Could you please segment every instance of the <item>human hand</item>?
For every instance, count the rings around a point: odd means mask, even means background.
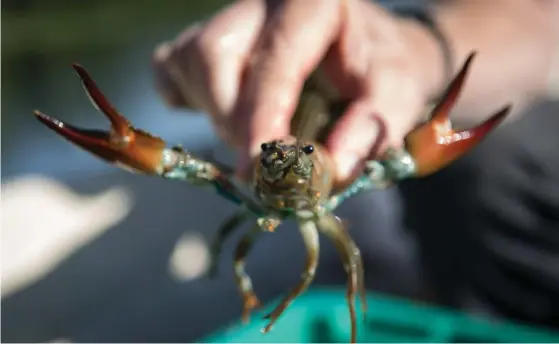
[[[290,121],[296,106],[305,79],[320,65],[329,81],[339,92],[343,98],[353,100],[326,142],[335,160],[338,180],[343,181],[354,175],[365,159],[380,154],[387,146],[400,147],[408,131],[416,124],[427,101],[443,88],[443,58],[436,41],[426,29],[414,21],[394,17],[373,2],[356,0],[335,1],[313,0],[286,0],[282,1],[242,0],[236,2],[206,22],[189,27],[175,41],[161,45],[154,54],[158,88],[168,103],[178,107],[194,107],[209,114],[220,137],[241,150],[240,171],[246,169],[252,155],[257,153],[262,142],[289,135]],[[378,114],[385,122],[387,130],[385,141],[377,145],[378,128],[372,114]],[[372,147],[380,147],[380,151],[372,152]]]

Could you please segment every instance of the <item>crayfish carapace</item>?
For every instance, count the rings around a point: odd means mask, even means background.
[[[250,277],[245,272],[245,260],[258,235],[273,231],[288,217],[296,220],[308,252],[306,267],[301,281],[266,318],[271,320],[262,332],[267,332],[296,297],[305,291],[313,279],[317,267],[319,252],[319,232],[333,240],[340,254],[349,277],[347,297],[351,320],[351,343],[356,342],[356,319],[355,300],[358,295],[365,313],[366,307],[363,278],[363,263],[359,249],[340,220],[333,214],[333,210],[347,198],[366,190],[390,186],[405,178],[427,176],[446,166],[478,144],[486,135],[502,121],[510,110],[510,106],[506,106],[476,128],[459,132],[452,130],[448,115],[459,94],[474,55],[472,53],[447,89],[445,95],[431,113],[431,119],[407,134],[403,149],[388,149],[382,159],[369,161],[362,175],[341,192],[333,194],[333,180],[330,156],[320,144],[292,138],[262,143],[260,156],[255,164],[254,182],[251,186],[256,200],[245,195],[232,181],[232,174],[214,163],[197,158],[179,146],[169,148],[163,140],[133,127],[107,100],[82,66],[73,65],[95,106],[107,116],[111,123],[111,131],[86,130],[77,128],[37,111],[35,115],[44,124],[68,140],[108,162],[145,174],[159,176],[167,179],[185,181],[212,188],[220,194],[241,205],[243,209],[224,223],[213,247],[214,262],[220,250],[221,242],[242,222],[251,217],[255,219],[254,227],[242,238],[235,252],[235,275],[244,303],[243,319],[247,320],[251,309],[261,304],[253,291]]]

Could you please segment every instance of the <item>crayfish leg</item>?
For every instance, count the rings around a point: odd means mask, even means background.
[[[210,278],[215,278],[217,271],[217,266],[222,250],[223,244],[232,233],[251,215],[247,210],[242,210],[235,213],[226,220],[221,226],[218,231],[217,235],[213,241],[211,247],[210,251],[211,257],[211,264],[209,269],[208,274]]]
[[[351,328],[351,343],[356,343],[357,335],[357,327],[355,303],[356,299],[356,295],[358,292],[361,303],[361,307],[364,320],[367,308],[366,294],[364,284],[364,272],[363,263],[360,251],[341,221],[333,215],[325,215],[319,219],[319,231],[332,240],[340,254],[345,269],[348,275],[348,284],[346,297],[350,314]]]
[[[248,323],[252,309],[259,308],[261,304],[253,289],[252,280],[245,270],[246,259],[256,240],[262,232],[259,226],[256,223],[241,239],[236,248],[234,255],[234,270],[237,284],[243,299],[243,307],[242,320],[244,323]]]
[[[269,332],[279,318],[293,301],[307,289],[314,279],[318,263],[319,253],[319,238],[317,226],[314,220],[304,220],[299,222],[299,228],[302,235],[305,246],[307,250],[307,258],[306,267],[301,280],[289,293],[288,295],[284,297],[278,306],[270,313],[263,318],[268,319],[271,320],[266,327],[262,329],[263,334]]]

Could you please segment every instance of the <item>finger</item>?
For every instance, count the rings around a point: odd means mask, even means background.
[[[391,67],[379,67],[374,78],[370,78],[372,81],[370,89],[366,96],[354,103],[336,126],[328,140],[328,146],[332,153],[335,161],[338,178],[343,181],[352,178],[360,169],[366,159],[381,156],[387,147],[401,147],[405,136],[414,126],[424,105],[422,95],[418,92],[419,88],[414,83],[405,70]],[[374,116],[376,114],[381,117],[386,125],[386,133],[383,142],[378,143],[378,124]],[[373,146],[378,151],[372,152]]]
[[[197,40],[197,45],[202,59],[204,75],[206,82],[204,86],[215,104],[215,111],[225,117],[230,115],[234,105],[237,101],[242,73],[247,60],[257,41],[265,21],[266,15],[266,3],[262,0],[242,0],[235,3],[225,11],[211,20]]]
[[[244,140],[245,154],[243,161],[247,161],[249,151],[256,151],[261,142],[289,134],[289,121],[295,108],[304,80],[318,64],[329,47],[336,37],[340,24],[340,2],[319,0],[293,0],[283,2],[269,20],[259,40],[246,70],[246,81],[235,112],[235,126]]]
[[[179,87],[171,77],[165,68],[161,67],[160,63],[168,59],[171,53],[172,49],[170,44],[165,42],[159,45],[154,54],[152,61],[154,73],[155,87],[157,91],[167,105],[176,108],[187,108],[191,107],[181,93]]]
[[[211,114],[218,125],[223,122],[222,118],[229,115],[237,97],[242,67],[256,40],[265,18],[265,3],[261,0],[242,0],[234,3],[214,17],[202,27],[198,26],[190,28],[185,32],[172,44],[172,48],[169,53],[169,45],[163,45],[156,53],[156,76],[165,97],[171,103],[186,104],[205,111]],[[175,101],[179,93],[181,101]]]
[[[156,89],[162,97],[165,102],[170,106],[180,108],[196,108],[192,99],[191,91],[189,91],[188,83],[181,83],[179,78],[171,72],[173,68],[169,66],[172,62],[176,42],[164,42],[157,47],[153,56],[152,61],[154,71],[155,85]],[[196,23],[187,28],[180,36],[181,43],[187,45],[202,31],[203,27],[201,23]]]
[[[337,181],[343,184],[357,175],[364,161],[369,155],[372,148],[375,144],[379,135],[379,127],[375,116],[379,116],[383,120],[386,118],[381,114],[376,114],[372,99],[368,98],[363,98],[355,101],[350,105],[333,130],[327,141],[327,146],[333,155],[336,171]]]

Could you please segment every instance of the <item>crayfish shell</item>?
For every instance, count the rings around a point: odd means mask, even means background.
[[[312,204],[325,199],[329,196],[334,185],[333,163],[327,150],[320,144],[313,142],[302,140],[301,145],[312,145],[314,149],[312,154],[307,156],[312,163],[312,173],[310,179],[306,179],[299,176],[292,172],[291,167],[288,167],[284,177],[278,180],[272,182],[264,178],[264,169],[259,157],[254,159],[252,180],[255,187],[258,191],[258,196],[269,206],[278,210],[282,210],[287,208],[291,208],[294,203],[300,202],[303,197]],[[289,136],[280,140],[282,145],[291,146],[295,147],[296,143],[296,137]]]

